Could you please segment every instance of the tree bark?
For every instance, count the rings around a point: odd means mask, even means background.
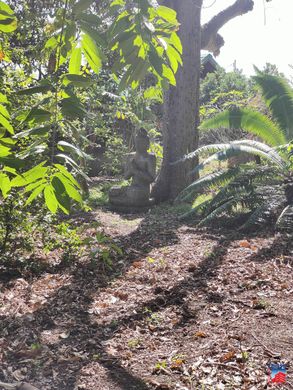
[[[178,71],[176,75],[176,87],[171,86],[165,95],[164,109],[163,134],[163,143],[164,157],[160,173],[151,195],[159,202],[169,199],[174,199],[178,193],[186,187],[190,181],[189,171],[191,167],[190,163],[171,165],[171,164],[196,148],[198,143],[198,136],[196,128],[198,123],[200,65],[201,35],[201,25],[200,21],[202,0],[175,0],[171,3],[166,3],[177,11],[178,20],[182,27],[179,32],[183,48],[183,53],[182,57],[184,65]]]

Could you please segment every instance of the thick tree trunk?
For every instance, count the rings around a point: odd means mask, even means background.
[[[179,33],[183,47],[183,66],[177,71],[176,78],[177,83],[176,87],[171,87],[166,94],[164,105],[163,142],[164,157],[160,174],[154,187],[152,194],[156,201],[163,201],[169,199],[174,199],[178,194],[182,190],[189,184],[192,178],[189,174],[191,167],[191,163],[183,163],[176,165],[171,164],[178,160],[188,153],[196,149],[198,144],[198,134],[197,130],[198,120],[199,100],[200,62],[201,38],[201,14],[202,0],[175,0],[171,3],[166,1],[166,5],[173,7],[177,11],[179,23],[181,24]]]

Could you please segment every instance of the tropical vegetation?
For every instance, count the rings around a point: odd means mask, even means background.
[[[201,171],[216,161],[225,161],[241,154],[259,156],[258,164],[249,158],[246,163],[221,169],[214,165],[213,171],[203,175],[189,186],[179,195],[178,200],[188,201],[197,197],[202,193],[211,194],[208,198],[204,197],[190,211],[185,214],[184,218],[197,215],[200,219],[199,225],[204,225],[221,216],[241,211],[247,215],[240,228],[246,229],[258,226],[273,220],[279,229],[292,230],[293,203],[292,192],[293,183],[292,166],[293,110],[293,90],[287,81],[280,77],[256,70],[257,74],[253,79],[260,89],[261,96],[269,111],[269,115],[265,115],[252,109],[238,107],[223,111],[201,123],[200,129],[204,132],[213,129],[226,128],[242,130],[253,137],[226,143],[205,145],[185,157],[185,159],[193,159],[206,153],[211,154],[199,164],[192,173]]]

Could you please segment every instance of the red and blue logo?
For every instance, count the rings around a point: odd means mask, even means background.
[[[286,381],[287,369],[287,365],[283,363],[268,363],[269,375],[268,382],[271,383],[285,383]]]

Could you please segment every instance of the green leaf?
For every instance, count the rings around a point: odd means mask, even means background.
[[[43,136],[47,135],[51,128],[51,125],[45,125],[47,126],[43,126],[34,128],[18,133],[13,137],[16,138],[22,138],[30,136],[38,135],[39,136]]]
[[[5,118],[9,120],[10,119],[10,115],[8,111],[4,106],[0,104],[0,114],[2,114]]]
[[[42,162],[42,163],[34,167],[28,171],[23,174],[22,176],[25,180],[27,184],[31,183],[41,178],[42,179],[45,177],[48,171],[48,167],[44,167],[45,162]],[[18,182],[18,178],[13,179],[16,183]]]
[[[25,162],[19,158],[14,156],[15,155],[9,156],[0,158],[0,163],[7,166],[11,168],[19,169],[24,167],[25,166]]]
[[[0,31],[6,33],[10,33],[16,30],[17,26],[17,19],[15,18],[11,18],[1,19],[0,17]]]
[[[73,176],[63,165],[59,164],[54,164],[54,167],[58,169],[60,173],[61,173],[70,181],[72,185],[76,186],[77,188],[81,188],[80,187],[78,183]]]
[[[162,18],[169,22],[176,22],[177,18],[177,14],[176,11],[168,7],[164,6],[160,6],[156,8],[156,13]]]
[[[170,67],[169,67],[164,64],[163,65],[163,76],[168,80],[171,85],[176,86],[176,81],[175,76],[173,72]]]
[[[39,85],[41,86],[37,86],[28,88],[18,91],[17,90],[17,95],[32,95],[38,93],[45,93],[53,89],[52,88],[52,87],[48,85]]]
[[[85,76],[74,74],[65,74],[63,77],[63,84],[66,85],[73,85],[76,87],[89,87],[92,83],[93,82],[91,79],[91,78]]]
[[[69,214],[70,206],[70,199],[66,192],[66,190],[62,182],[58,177],[54,176],[52,180],[52,185],[54,189],[56,198],[58,202],[58,205],[62,210],[64,212],[67,214]]]
[[[4,96],[4,94],[0,92],[0,103],[8,103],[8,99],[7,98],[5,94]]]
[[[101,18],[94,14],[84,13],[79,13],[78,18],[78,19],[83,21],[94,27],[96,27],[102,24]]]
[[[78,156],[83,157],[84,157],[84,154],[79,148],[72,144],[65,141],[59,141],[57,145],[58,145],[58,148],[62,151],[64,151],[64,149],[70,149],[68,150],[72,151],[78,155]]]
[[[39,108],[34,108],[36,107],[32,108],[24,120],[25,122],[38,123],[46,122],[50,120],[51,118],[51,114],[49,111]]]
[[[102,56],[100,51],[94,40],[87,34],[83,34],[82,41],[82,47],[86,58],[90,66],[95,73],[99,73],[100,69],[102,65]]]
[[[10,134],[14,134],[14,130],[12,126],[6,118],[7,117],[3,116],[0,112],[0,125],[2,125]]]
[[[96,44],[100,47],[106,48],[107,47],[107,43],[103,35],[89,25],[88,23],[80,21],[80,27],[82,31],[86,34],[87,34],[94,40]],[[102,53],[99,53],[102,55],[102,59],[104,60],[104,57]]]
[[[77,189],[77,188],[73,186],[71,180],[70,180],[66,177],[60,173],[55,174],[55,176],[61,181],[65,188],[65,190],[69,197],[78,202],[78,203],[82,203],[82,198],[80,193]]]
[[[9,178],[5,173],[1,172],[0,175],[0,189],[2,193],[4,199],[5,198],[6,198],[11,188],[11,183]]]
[[[270,110],[272,114],[275,121],[284,132],[288,141],[290,141],[293,137],[293,90],[286,80],[280,77],[267,74],[258,71],[256,76],[252,77],[261,88],[262,96],[267,106]]]
[[[163,66],[164,62],[157,52],[152,46],[151,49],[149,53],[149,60],[152,66],[159,75],[162,76],[163,70]]]
[[[80,74],[80,72],[82,56],[81,48],[79,47],[75,47],[72,52],[71,57],[69,63],[69,73],[72,74]]]
[[[177,51],[182,55],[183,51],[183,49],[181,41],[177,33],[176,34],[175,32],[171,34],[170,40],[170,44],[172,44]]]
[[[73,6],[72,10],[74,14],[78,14],[84,11],[90,7],[94,2],[94,0],[80,0]]]
[[[43,190],[46,187],[47,183],[43,184],[39,184],[31,194],[27,200],[25,204],[26,205],[30,204]]]
[[[1,14],[9,16],[13,16],[14,14],[14,12],[9,5],[8,6],[5,2],[1,1],[0,2],[0,10]]]
[[[44,189],[44,196],[46,205],[50,211],[54,214],[55,214],[58,208],[58,202],[55,195],[54,190],[54,188],[50,185],[46,185],[46,186]]]
[[[286,139],[283,132],[274,122],[264,115],[256,111],[249,109],[241,109],[237,108],[229,111],[224,111],[201,123],[200,130],[202,131],[224,127],[232,129],[242,129],[259,137],[270,145],[275,146],[286,143]]]
[[[9,147],[2,145],[0,145],[0,158],[9,156],[11,154],[10,149]]]
[[[43,179],[39,180],[30,184],[26,185],[26,181],[24,179],[24,184],[22,185],[18,185],[21,186],[25,186],[25,194],[26,192],[30,192],[32,191],[36,188],[44,184],[47,184],[47,180]]]
[[[84,118],[87,114],[87,113],[81,103],[78,99],[74,97],[69,97],[71,98],[66,98],[61,100],[61,108],[63,116],[64,116],[70,119],[80,118],[80,119]]]

